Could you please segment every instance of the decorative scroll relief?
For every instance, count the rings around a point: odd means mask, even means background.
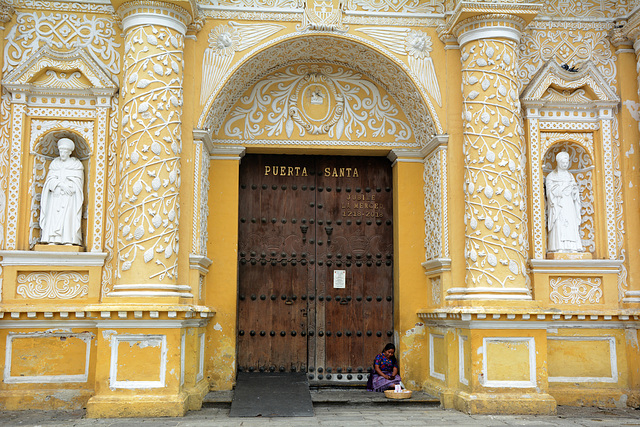
[[[75,144],[74,157],[78,158],[84,164],[85,178],[85,190],[95,185],[89,182],[90,172],[89,160],[92,154],[90,149],[93,145],[94,123],[90,121],[60,120],[39,120],[33,119],[31,123],[31,132],[30,151],[34,158],[32,174],[29,191],[29,198],[31,202],[29,228],[29,246],[31,247],[40,242],[40,227],[39,222],[41,193],[45,180],[49,163],[59,155],[56,143],[59,138],[66,137],[72,139]],[[86,203],[83,209],[83,231],[86,230],[87,208]],[[89,200],[86,193],[83,200]],[[76,136],[72,131],[82,136]],[[104,173],[104,167],[101,172]],[[86,235],[82,237],[86,239]]]
[[[429,14],[439,14],[444,13],[444,2],[436,0],[403,0],[347,0],[345,10],[350,11],[363,11],[377,13],[383,12],[404,13]]]
[[[569,171],[575,178],[579,189],[581,206],[581,214],[580,235],[585,251],[594,253],[596,248],[595,243],[595,236],[594,207],[595,201],[593,173],[594,166],[591,156],[580,146],[566,141],[575,139],[575,135],[580,139],[580,134],[552,134],[542,133],[541,136],[543,143],[540,151],[545,154],[542,160],[543,182],[546,175],[556,168],[556,155],[562,151],[568,152],[570,159]],[[587,146],[591,145],[591,153],[593,149],[593,134],[582,134],[584,140],[588,141]]]
[[[407,116],[414,132],[416,141],[422,146],[434,135],[444,132],[428,95],[410,79],[410,69],[390,52],[365,39],[347,34],[340,38],[314,32],[307,32],[303,34],[293,34],[279,37],[255,48],[232,66],[228,73],[224,85],[219,85],[208,100],[198,121],[198,129],[209,128],[215,133],[219,131],[227,117],[228,112],[251,84],[284,64],[293,64],[299,62],[321,62],[321,58],[326,58],[324,62],[352,67],[367,78],[377,82],[383,82],[387,92],[391,94]]]
[[[435,69],[430,53],[433,49],[431,37],[422,31],[418,31],[405,28],[381,27],[372,27],[370,28],[361,28],[357,30],[362,32],[372,37],[383,44],[390,50],[395,53],[403,56],[408,55],[409,66],[416,78],[420,83],[434,99],[439,106],[442,106],[442,101]]]
[[[524,225],[525,199],[524,195],[525,171],[525,159],[521,142],[522,131],[518,116],[520,109],[518,94],[516,44],[505,40],[481,40],[466,45],[462,50],[463,74],[463,127],[463,153],[465,157],[465,215],[466,237],[465,254],[467,269],[467,280],[473,287],[482,286],[518,287],[526,283],[525,256],[526,232]]]
[[[304,0],[304,9],[301,24],[295,27],[300,31],[310,30],[323,31],[330,31],[342,33],[347,32],[349,28],[343,25],[344,5],[341,0]]]
[[[550,301],[556,304],[569,304],[576,305],[604,303],[604,300],[600,301],[603,295],[601,278],[570,278],[556,277],[550,279],[550,293],[549,295]]]
[[[75,1],[57,1],[35,0],[5,0],[5,2],[10,4],[17,8],[25,9],[44,10],[66,11],[71,12],[86,12],[91,13],[114,14],[115,12],[110,3],[104,4],[106,3]]]
[[[110,133],[108,141],[107,156],[107,184],[105,222],[104,241],[104,249],[107,254],[102,272],[101,297],[107,296],[113,285],[113,268],[114,250],[116,235],[115,217],[116,207],[116,193],[115,191],[117,183],[116,174],[116,157],[118,141],[119,103],[118,97],[113,97],[111,101],[111,106],[109,120],[109,127]]]
[[[224,133],[227,137],[250,139],[287,136],[288,139],[325,134],[334,139],[355,139],[376,138],[382,141],[410,141],[413,137],[412,132],[396,103],[374,83],[366,79],[362,74],[343,67],[326,64],[303,64],[288,67],[267,76],[244,95],[226,119]]]
[[[627,281],[628,277],[627,269],[625,261],[626,259],[626,250],[624,247],[624,238],[625,230],[623,204],[622,177],[622,173],[614,173],[614,189],[615,195],[614,199],[615,211],[616,239],[617,243],[617,253],[618,259],[623,261],[618,276],[618,286],[619,302],[624,298],[629,285]],[[615,114],[612,121],[613,167],[615,171],[620,171],[620,142],[618,118]]]
[[[201,172],[200,179],[201,184],[199,188],[201,192],[200,197],[201,202],[200,207],[200,224],[199,249],[199,254],[203,256],[207,256],[208,226],[207,224],[208,220],[209,210],[208,195],[210,186],[209,181],[210,160],[205,154],[202,158]]]
[[[118,51],[120,45],[116,43],[117,33],[112,19],[101,17],[60,13],[34,13],[18,13],[16,23],[7,35],[5,43],[3,72],[13,69],[22,61],[35,53],[42,45],[47,44],[58,50],[70,50],[85,46],[104,66],[111,74],[111,78],[117,81],[120,70],[120,55]]]
[[[199,0],[197,4],[204,5],[227,7],[258,8],[262,8],[271,9],[275,8],[292,9],[297,9],[301,8],[303,4],[302,0]]]
[[[86,296],[88,293],[89,273],[70,272],[66,271],[62,272],[55,272],[36,271],[32,272],[19,273],[16,280],[17,284],[16,293],[25,299],[71,299]]]
[[[442,172],[440,166],[440,149],[424,160],[424,170],[423,175],[425,200],[424,198],[425,211],[424,215],[425,223],[425,253],[426,261],[442,257],[442,216],[441,191],[442,193],[441,178]]]
[[[120,158],[121,177],[119,187],[118,277],[131,268],[140,255],[153,271],[149,277],[161,281],[166,278],[172,280],[177,279],[177,263],[180,173],[181,131],[183,64],[182,55],[184,44],[184,37],[177,32],[165,27],[140,26],[128,31],[125,45],[125,56],[126,80],[123,87],[124,97],[121,127],[124,140]]]
[[[555,29],[537,29],[529,27],[522,35],[520,46],[520,67],[518,73],[520,83],[524,86],[529,82],[537,71],[550,59],[554,59],[560,64],[566,64],[578,68],[587,61],[592,61],[612,89],[616,92],[616,58],[608,37],[609,28],[600,30],[583,30],[569,31],[563,28]]]
[[[0,101],[0,225],[0,248],[5,249],[5,232],[4,228],[5,224],[5,220],[6,200],[9,165],[9,149],[10,133],[11,111],[10,100],[8,95],[3,95]]]
[[[10,159],[14,159],[10,163],[9,181],[7,191],[8,206],[7,210],[6,233],[6,250],[15,250],[17,246],[18,200],[19,202],[20,179],[22,168],[22,163],[17,159],[21,159],[22,153],[22,132],[26,107],[24,104],[12,104],[11,145]]]
[[[540,13],[540,17],[569,18],[615,18],[625,16],[631,12],[635,4],[634,0],[543,0],[543,7]]]
[[[201,90],[200,105],[204,104],[211,94],[217,85],[221,83],[223,77],[228,70],[236,53],[252,47],[285,28],[284,26],[273,24],[242,24],[231,21],[226,25],[221,25],[210,31],[209,38],[209,46],[204,53],[202,74],[203,78]]]

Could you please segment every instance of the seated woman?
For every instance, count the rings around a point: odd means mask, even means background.
[[[401,379],[398,373],[398,364],[394,355],[395,351],[395,346],[391,343],[386,345],[381,353],[377,355],[374,361],[373,372],[370,373],[367,385],[367,390],[370,391],[383,392],[388,389],[393,389],[396,384],[401,384]]]

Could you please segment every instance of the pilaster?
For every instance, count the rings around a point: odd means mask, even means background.
[[[109,297],[171,297],[177,302],[181,298],[193,298],[192,287],[180,283],[178,276],[179,241],[178,236],[180,213],[179,197],[181,178],[183,80],[184,66],[183,62],[184,36],[194,11],[190,2],[178,1],[115,1],[114,6],[122,20],[125,37],[124,83],[122,89],[122,141],[120,163],[120,193],[118,223],[116,283]]]
[[[451,301],[470,300],[532,300],[526,273],[526,238],[525,165],[523,135],[520,123],[520,107],[517,77],[518,57],[518,45],[522,29],[537,12],[539,5],[527,3],[509,4],[505,3],[479,4],[459,2],[442,35],[451,34],[456,37],[461,50],[463,106],[463,148],[464,162],[466,287],[448,288],[446,299]]]

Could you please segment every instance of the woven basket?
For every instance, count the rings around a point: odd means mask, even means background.
[[[393,390],[387,390],[385,391],[384,392],[385,396],[390,399],[407,399],[411,397],[412,393],[410,390],[404,390],[402,391],[403,392],[397,393]]]

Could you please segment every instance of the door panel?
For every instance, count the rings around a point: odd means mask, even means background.
[[[391,171],[388,160],[373,157],[283,156],[247,155],[242,162],[240,176],[239,237],[238,370],[308,370],[312,381],[361,380],[371,361],[393,334],[393,255]],[[345,280],[335,279],[341,272]]]

